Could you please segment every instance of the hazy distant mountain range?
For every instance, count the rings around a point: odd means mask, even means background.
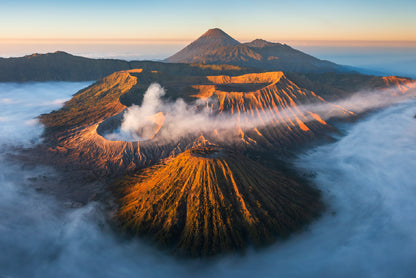
[[[147,68],[151,67],[156,70],[160,69],[176,71],[180,67],[182,72],[186,67],[171,64],[176,63],[228,64],[252,69],[251,72],[278,70],[287,72],[310,73],[337,72],[353,72],[349,69],[331,62],[320,60],[284,44],[273,43],[258,39],[248,43],[240,43],[219,29],[210,29],[202,36],[179,52],[163,61],[168,63],[145,61],[129,61],[113,59],[95,59],[76,56],[60,51],[44,54],[34,54],[16,58],[0,58],[0,82],[49,81],[74,81],[97,80],[117,71],[138,68]]]

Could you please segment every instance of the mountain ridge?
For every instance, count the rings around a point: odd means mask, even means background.
[[[274,43],[261,39],[256,39],[248,43],[240,43],[219,28],[209,30],[196,40],[175,54],[165,59],[164,62],[179,63],[194,63],[213,64],[224,63],[238,66],[259,68],[265,70],[272,70],[302,72],[347,72],[350,70],[338,64],[319,59],[295,49],[285,44]]]
[[[36,53],[21,57],[3,58],[0,57],[0,82],[58,81],[88,81],[101,79],[115,72],[140,68],[174,74],[182,73],[185,75],[197,75],[205,72],[238,71],[245,70],[236,66],[228,65],[217,65],[181,64],[166,63],[155,61],[129,61],[117,59],[101,59],[89,58],[75,55],[62,51],[53,52],[40,54]]]

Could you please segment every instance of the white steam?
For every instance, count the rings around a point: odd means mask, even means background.
[[[301,158],[297,163],[302,168],[316,173],[316,181],[329,208],[327,213],[310,226],[308,230],[266,249],[250,252],[244,256],[229,256],[212,260],[175,260],[137,240],[119,239],[108,227],[96,203],[77,209],[67,209],[53,199],[34,191],[37,185],[32,178],[47,175],[54,175],[52,170],[39,167],[32,169],[8,160],[5,154],[9,149],[2,146],[25,143],[24,135],[34,139],[42,129],[27,127],[23,122],[55,107],[41,106],[46,101],[53,101],[56,97],[51,90],[61,98],[70,97],[70,92],[61,94],[59,87],[68,83],[57,83],[53,85],[27,84],[0,85],[0,93],[5,94],[11,89],[8,98],[21,104],[17,106],[0,105],[1,116],[7,115],[7,121],[16,124],[0,140],[0,277],[207,277],[248,277],[329,277],[333,278],[344,277],[414,277],[416,256],[416,184],[416,149],[414,145],[416,141],[416,102],[412,101],[398,105],[376,113],[349,128],[346,136],[335,143],[318,148]],[[80,87],[73,86],[72,93]]]
[[[159,84],[155,83],[150,85],[143,98],[143,102],[141,106],[134,105],[129,108],[124,115],[124,118],[120,130],[122,137],[126,137],[130,136],[137,141],[145,140],[152,136],[152,116],[153,116],[160,111],[156,111],[162,106],[162,102],[161,98],[165,95],[165,91]]]
[[[404,102],[416,97],[416,83],[409,83],[409,89],[404,93],[398,91],[397,87],[392,87],[388,89],[378,90],[368,90],[355,93],[347,98],[338,100],[332,105],[328,103],[322,104],[306,105],[301,108],[323,115],[324,119],[328,119],[334,117],[344,117],[350,114],[340,113],[342,111],[338,107],[342,107],[354,113],[362,113],[371,110],[386,107],[393,104]]]
[[[110,134],[104,136],[110,140],[138,141],[151,139],[157,133],[157,138],[162,141],[177,140],[188,135],[213,134],[220,134],[217,138],[221,140],[234,140],[240,138],[236,129],[240,128],[244,131],[271,125],[276,125],[276,119],[279,118],[279,125],[297,121],[297,117],[306,124],[315,119],[309,112],[317,114],[325,121],[334,117],[342,117],[351,116],[350,111],[354,113],[361,113],[373,109],[381,108],[392,104],[405,101],[416,96],[416,89],[409,89],[405,94],[399,93],[396,87],[390,89],[358,92],[346,99],[339,100],[335,103],[321,102],[301,105],[294,108],[279,109],[282,118],[276,116],[275,108],[257,111],[253,114],[244,112],[231,114],[226,112],[217,114],[209,109],[210,105],[218,107],[217,100],[209,99],[209,106],[201,99],[187,105],[181,98],[174,102],[166,102],[161,98],[165,95],[165,91],[159,84],[153,83],[148,89],[144,95],[142,106],[132,105],[124,114],[124,118],[120,128]],[[157,113],[163,113],[164,121],[156,128],[154,118]],[[299,111],[305,116],[301,116]],[[412,83],[411,87],[416,85]]]

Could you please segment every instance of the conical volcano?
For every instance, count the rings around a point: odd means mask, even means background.
[[[179,63],[227,64],[242,67],[256,68],[264,70],[299,72],[344,72],[349,70],[346,68],[328,61],[321,60],[293,48],[285,44],[269,42],[261,39],[257,39],[249,43],[240,43],[218,28],[209,30],[196,40],[177,53],[165,59],[166,62]]]
[[[212,28],[214,29],[210,29],[206,32],[199,38],[194,42],[203,42],[205,39],[205,42],[212,44],[210,45],[216,44],[215,47],[233,46],[241,44],[236,40],[234,39],[222,30],[218,28]]]
[[[317,191],[309,187],[298,183],[282,173],[271,170],[239,154],[213,146],[192,148],[158,166],[153,167],[138,175],[125,178],[121,183],[125,190],[118,213],[118,219],[125,228],[136,234],[148,237],[163,247],[168,247],[180,254],[194,256],[208,256],[232,250],[242,250],[249,245],[260,246],[274,241],[280,237],[285,237],[311,220],[320,210],[322,206]]]
[[[214,28],[215,29],[210,29],[206,32],[203,35],[180,51],[167,59],[170,62],[191,62],[198,57],[204,55],[208,51],[224,47],[231,47],[236,46],[241,44],[237,41],[220,29]]]

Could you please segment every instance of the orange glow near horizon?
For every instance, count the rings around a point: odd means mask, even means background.
[[[189,42],[196,39],[209,29],[214,28],[219,28],[240,42],[244,42],[251,41],[255,39],[264,39],[268,41],[277,42],[287,41],[300,42],[304,41],[317,43],[322,42],[357,42],[394,43],[399,42],[416,43],[416,32],[413,32],[413,27],[407,26],[402,30],[357,30],[337,33],[333,30],[316,30],[312,31],[302,30],[306,26],[301,26],[295,30],[291,28],[286,30],[271,28],[251,30],[242,28],[245,32],[240,29],[235,27],[229,28],[223,26],[211,25],[213,26],[202,27],[191,31],[184,29],[173,32],[154,30],[153,33],[151,28],[142,32],[107,32],[109,33],[98,32],[94,33],[76,32],[65,33],[59,32],[25,32],[5,33],[0,32],[0,41],[31,41],[114,41],[135,42],[140,41],[185,42]]]
[[[184,45],[184,46],[197,39],[198,37],[192,38],[180,38],[176,39],[156,38],[94,38],[90,39],[80,38],[0,38],[0,44],[46,44],[57,44],[80,45],[97,44],[140,45]],[[298,39],[294,40],[282,39],[274,39],[260,38],[272,42],[281,43],[298,46],[314,46],[355,47],[416,47],[416,40],[344,40],[318,40]],[[255,37],[242,39],[236,38],[239,41],[243,43],[252,41],[259,38]]]
[[[325,0],[309,1],[270,1],[264,0],[250,1],[246,0],[230,1],[211,0],[207,3],[195,1],[172,1],[162,0],[157,2],[124,0],[120,2],[108,1],[60,1],[42,0],[36,1],[23,0],[19,1],[7,1],[1,5],[2,13],[0,24],[5,27],[0,30],[0,39],[16,39],[81,40],[105,40],[184,41],[189,43],[211,28],[220,28],[234,38],[243,42],[250,41],[259,38],[276,42],[299,41],[379,41],[394,42],[411,41],[416,42],[416,18],[414,14],[416,2],[409,0],[392,1],[382,0],[371,0],[367,1],[351,0],[329,1]]]

